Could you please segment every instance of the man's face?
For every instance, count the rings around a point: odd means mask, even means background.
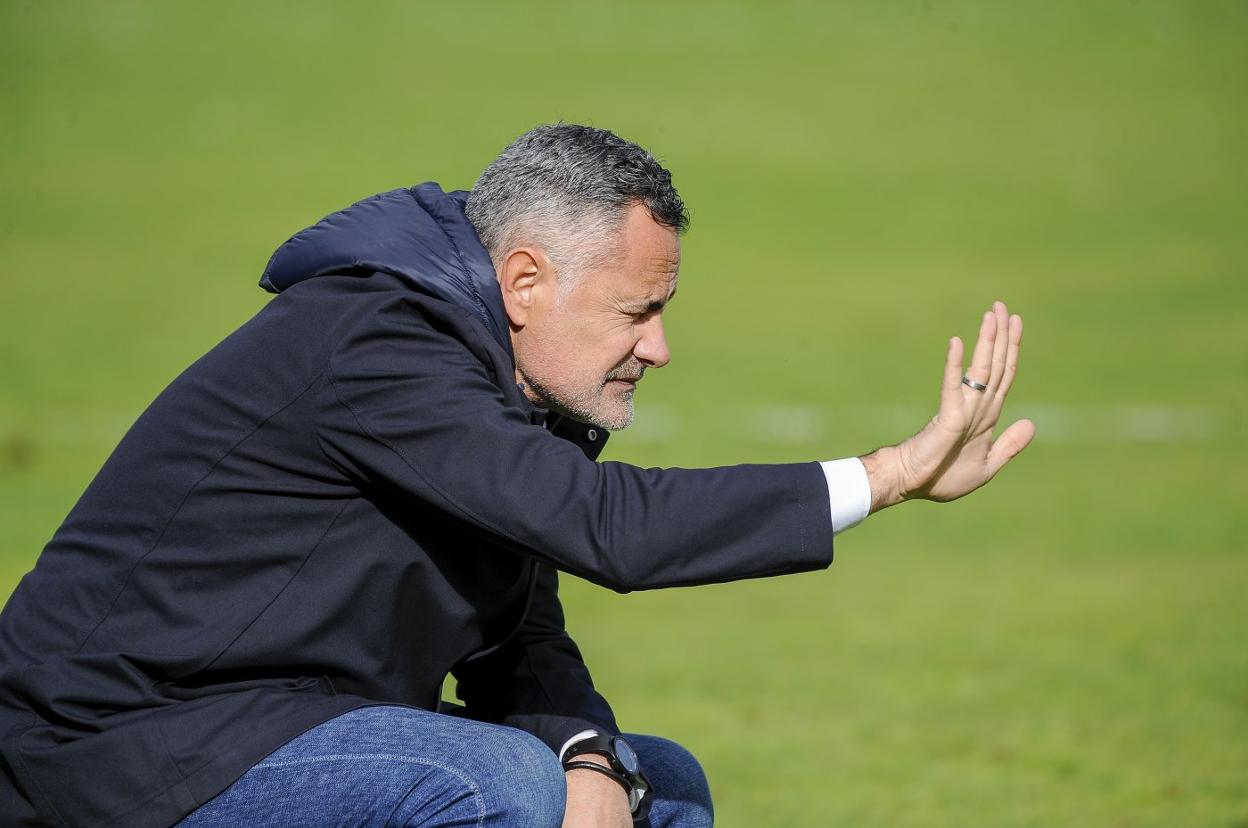
[[[654,221],[645,207],[637,204],[629,209],[612,253],[602,263],[576,278],[569,287],[559,290],[555,280],[532,293],[532,306],[521,328],[512,327],[518,378],[533,402],[581,421],[612,430],[624,429],[633,420],[633,393],[646,368],[665,366],[671,360],[661,321],[662,310],[675,293],[680,256],[679,240],[675,231]]]

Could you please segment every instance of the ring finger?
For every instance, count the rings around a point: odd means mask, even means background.
[[[988,311],[983,315],[976,344],[973,352],[970,366],[966,372],[966,377],[982,385],[987,385],[991,374],[991,362],[997,327],[996,314],[992,311]],[[977,395],[984,393],[967,387],[967,390]]]

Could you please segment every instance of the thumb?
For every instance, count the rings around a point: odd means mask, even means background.
[[[994,441],[988,455],[987,463],[991,477],[996,475],[1005,464],[1024,449],[1031,441],[1035,435],[1035,425],[1030,419],[1023,419],[1013,423]]]

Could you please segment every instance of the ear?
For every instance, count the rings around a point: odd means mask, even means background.
[[[534,314],[541,311],[546,303],[547,295],[555,277],[551,263],[543,251],[533,247],[521,247],[508,252],[497,274],[505,309],[511,326],[516,329],[523,328],[531,322]]]

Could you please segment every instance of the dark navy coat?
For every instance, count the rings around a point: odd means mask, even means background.
[[[464,196],[428,184],[371,197],[296,235],[274,254],[261,284],[281,295],[172,382],[135,422],[0,613],[0,809],[4,825],[165,826],[206,802],[276,747],[328,718],[369,703],[397,703],[436,710],[444,677],[454,673],[471,716],[524,728],[554,747],[585,726],[617,732],[612,712],[597,692],[563,623],[556,569],[619,591],[701,584],[816,569],[831,563],[832,535],[825,479],[817,463],[694,470],[646,469],[595,460],[606,434],[575,422],[550,420],[519,391],[500,294],[489,258],[463,214]]]

